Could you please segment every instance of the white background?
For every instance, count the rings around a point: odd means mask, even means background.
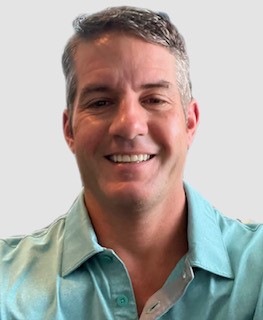
[[[261,0],[242,1],[232,0],[211,1],[207,0],[191,1],[110,1],[52,0],[40,1],[30,0],[0,1],[0,98],[1,103],[0,124],[1,146],[0,179],[0,237],[31,232],[47,225],[66,212],[82,187],[74,157],[67,148],[62,132],[62,113],[65,106],[64,80],[60,61],[63,48],[72,31],[72,20],[80,13],[93,12],[108,6],[127,4],[146,7],[168,13],[185,38],[191,62],[191,74],[193,85],[193,93],[199,103],[201,111],[201,120],[197,135],[187,161],[185,179],[221,211],[230,217],[263,222],[263,211],[261,206],[263,170],[262,131],[263,39],[262,35],[263,25]]]

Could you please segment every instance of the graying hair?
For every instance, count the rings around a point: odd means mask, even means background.
[[[96,13],[89,15],[79,15],[73,22],[74,34],[69,40],[65,47],[62,58],[62,64],[66,82],[66,101],[69,112],[69,116],[72,117],[74,102],[76,96],[77,86],[77,79],[74,62],[74,54],[79,43],[85,41],[95,39],[106,32],[115,31],[133,35],[143,39],[147,42],[163,46],[169,50],[176,58],[177,83],[182,104],[186,115],[186,108],[192,98],[192,92],[189,71],[189,60],[184,39],[177,29],[172,23],[166,13],[159,12],[159,13],[146,9],[127,6],[120,6],[118,7],[111,7]]]

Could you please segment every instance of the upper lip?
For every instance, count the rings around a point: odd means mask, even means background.
[[[153,155],[157,154],[155,152],[141,151],[127,151],[124,150],[120,151],[110,151],[107,153],[105,153],[105,156],[109,156],[118,155],[128,155],[128,156],[145,154],[148,155]]]
[[[107,154],[106,156],[121,155],[129,155],[127,156],[137,155],[144,154],[151,155],[154,153],[148,152],[127,152],[123,151],[125,152],[115,152]]]

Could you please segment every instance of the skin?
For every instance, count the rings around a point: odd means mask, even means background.
[[[183,173],[187,152],[193,140],[198,123],[199,115],[197,102],[193,99],[187,107],[187,122],[184,114],[176,81],[176,58],[166,49],[160,46],[151,44],[132,36],[115,33],[101,35],[97,40],[79,43],[75,57],[75,64],[78,83],[73,115],[71,124],[69,118],[68,111],[64,112],[64,132],[66,140],[71,150],[75,154],[83,184],[85,202],[100,243],[104,246],[113,248],[125,263],[132,281],[139,314],[150,296],[161,287],[178,261],[187,251],[187,212],[185,195],[183,187]],[[114,163],[114,155],[136,156],[141,154],[148,155],[149,159],[145,161],[129,163],[124,162]],[[70,129],[72,124],[73,135]]]

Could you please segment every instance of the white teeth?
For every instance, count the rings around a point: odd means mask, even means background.
[[[150,155],[146,154],[130,155],[119,155],[121,154],[115,155],[110,156],[110,158],[113,162],[118,163],[137,163],[149,160],[150,159]]]

